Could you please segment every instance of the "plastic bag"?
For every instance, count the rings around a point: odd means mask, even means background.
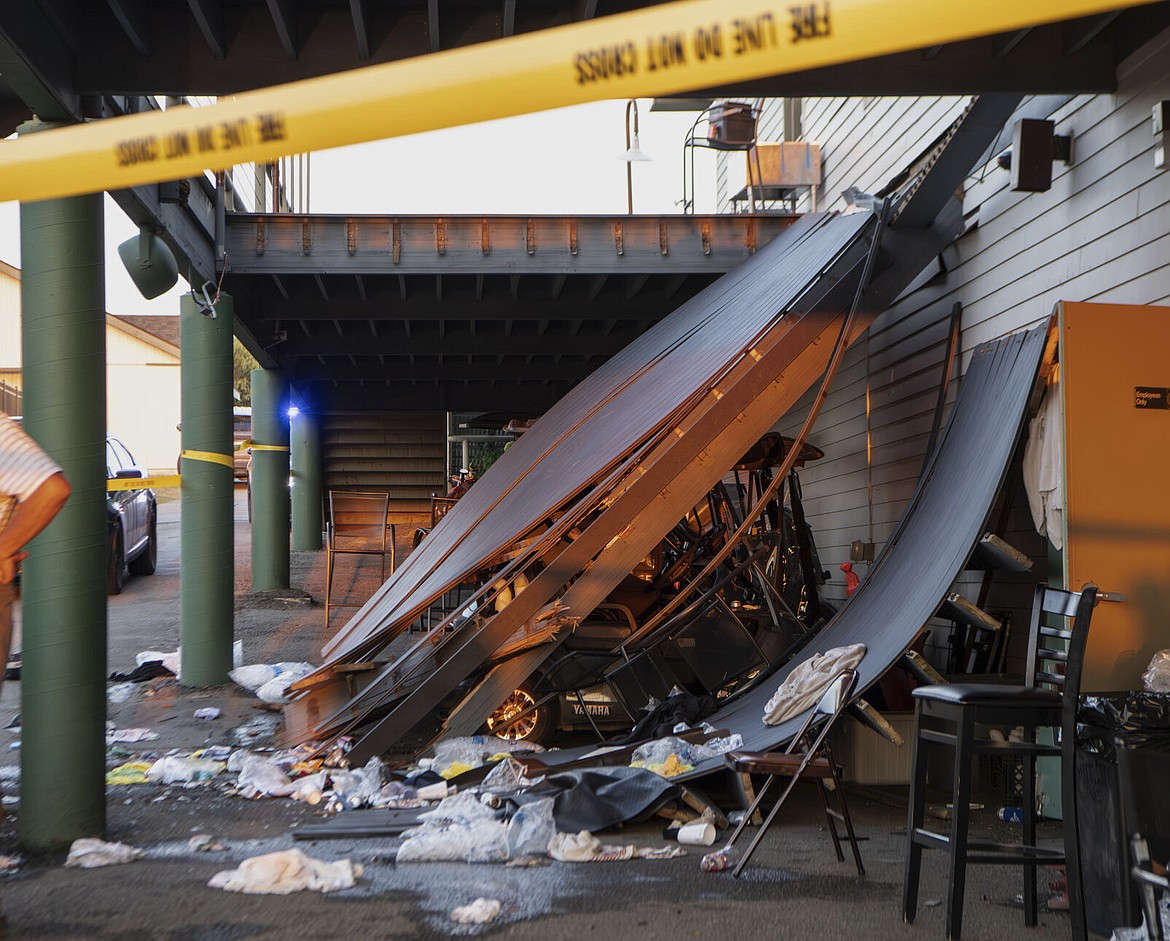
[[[734,733],[726,737],[709,739],[703,743],[702,747],[709,749],[716,754],[725,754],[731,751],[742,748],[744,744],[742,736],[738,733]]]
[[[316,773],[304,776],[295,782],[295,789],[290,795],[293,800],[302,801],[310,805],[318,805],[322,800],[329,774],[327,771],[321,771]]]
[[[263,701],[273,703],[280,703],[285,701],[285,695],[290,685],[313,672],[314,668],[310,663],[278,664],[282,669],[276,676],[264,683],[255,690],[256,695]]]
[[[289,796],[298,788],[281,769],[278,765],[257,755],[246,754],[242,760],[237,785],[244,796],[250,798],[266,796]]]
[[[505,822],[493,819],[483,819],[471,824],[428,825],[407,831],[396,858],[397,863],[429,861],[501,862],[507,861],[508,853]]]
[[[482,802],[476,794],[470,791],[464,791],[443,799],[435,808],[418,815],[424,826],[437,826],[446,824],[469,825],[486,820],[496,820],[498,816],[497,812]]]
[[[1157,652],[1152,659],[1147,669],[1142,676],[1144,688],[1150,692],[1158,692],[1163,693],[1170,692],[1170,649],[1164,649]]]
[[[524,765],[511,757],[498,763],[485,777],[480,785],[480,789],[493,793],[509,793],[528,788],[544,780],[544,775],[533,779],[528,777]]]
[[[260,689],[270,683],[283,677],[289,676],[276,694],[278,699],[282,696],[288,685],[309,674],[314,668],[311,664],[304,662],[280,662],[273,664],[254,664],[237,667],[229,672],[229,677],[238,684],[260,695]]]
[[[181,651],[177,649],[172,652],[150,651],[139,652],[135,658],[137,667],[149,662],[161,662],[164,668],[177,676],[180,672],[181,662]]]
[[[477,735],[468,737],[457,737],[440,741],[434,748],[434,757],[428,766],[440,773],[456,764],[470,768],[479,767],[496,755],[528,751],[533,752],[543,751],[542,747],[536,743],[504,740],[494,736]]]
[[[178,756],[169,756],[157,760],[145,774],[150,782],[167,784],[192,782],[208,780],[224,770],[225,763],[206,759]]]
[[[547,845],[557,833],[553,812],[554,799],[550,796],[519,807],[513,814],[506,824],[505,837],[508,859],[515,859],[523,856],[542,855],[546,852]]]
[[[689,743],[677,737],[669,736],[646,743],[635,750],[631,757],[631,764],[649,767],[665,763],[671,755],[677,756],[678,761],[684,764],[694,765],[704,760],[718,756],[722,753],[705,745]]]
[[[381,759],[374,756],[362,769],[336,770],[332,773],[333,792],[337,798],[351,808],[356,808],[377,804],[383,785],[383,769]]]

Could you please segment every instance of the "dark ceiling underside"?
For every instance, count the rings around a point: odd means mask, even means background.
[[[101,112],[100,96],[139,95],[221,95],[401,59],[654,5],[637,0],[172,0],[15,0],[0,4],[0,115],[7,133],[33,107],[44,117],[64,117]],[[1170,21],[1170,2],[792,75],[707,90],[710,94],[751,96],[1013,92],[1104,92],[1114,89],[1116,63]]]

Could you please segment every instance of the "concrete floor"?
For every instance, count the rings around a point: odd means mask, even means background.
[[[255,854],[292,846],[295,827],[318,819],[303,805],[284,800],[247,801],[214,788],[143,785],[108,788],[108,837],[141,847],[146,858],[126,865],[94,870],[63,869],[63,853],[27,858],[0,877],[0,897],[7,920],[2,938],[171,939],[175,941],[438,938],[470,934],[514,939],[659,938],[942,939],[945,858],[928,852],[917,923],[904,926],[900,913],[905,817],[900,790],[851,797],[868,875],[860,881],[849,863],[838,863],[819,820],[814,793],[801,793],[767,837],[742,879],[699,871],[700,850],[678,859],[515,869],[494,865],[430,864],[394,866],[395,841],[350,839],[296,844],[312,856],[353,859],[367,868],[357,888],[325,896],[307,893],[284,897],[234,895],[205,886],[211,875]],[[149,726],[161,739],[126,749],[155,755],[233,740],[233,730],[249,723],[261,729],[255,745],[269,740],[275,718],[239,687],[185,690],[172,681],[153,681],[127,702],[110,706],[109,715],[119,728]],[[238,563],[236,629],[248,663],[313,659],[326,636],[322,609],[324,553],[293,553],[293,587],[309,592],[318,603],[311,607],[248,595],[249,530],[243,492],[237,492],[236,545]],[[178,509],[178,502],[161,504],[159,569],[154,577],[129,579],[124,594],[109,601],[109,669],[127,671],[139,650],[174,650],[178,641]],[[973,866],[968,881],[964,939],[1062,938],[1070,934],[1067,914],[1042,912],[1038,928],[1024,929],[1018,870]],[[504,908],[498,920],[481,928],[460,927],[449,919],[449,911],[480,896],[499,898]],[[662,846],[661,820],[601,834],[607,842]],[[7,799],[8,816],[0,829],[0,853],[19,854],[15,822],[20,809]],[[186,847],[192,833],[210,833],[228,846],[222,853],[199,853]],[[11,717],[19,708],[19,683],[10,682],[0,698],[0,716]],[[18,751],[12,749],[0,773],[6,794],[15,795]],[[1014,830],[985,812],[978,815],[978,828],[1003,838]],[[218,705],[224,717],[211,723],[192,718],[196,707]],[[0,747],[10,746],[18,735],[0,730]],[[1044,838],[1059,840],[1058,825],[1044,825]],[[1041,875],[1041,897],[1054,876]],[[110,755],[111,767],[126,756]]]

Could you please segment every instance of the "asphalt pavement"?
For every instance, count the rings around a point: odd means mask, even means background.
[[[18,845],[19,728],[0,731],[0,776],[7,815],[0,829],[0,852],[14,859],[0,874],[5,938],[154,939],[185,941],[426,939],[468,935],[515,939],[656,938],[765,939],[942,939],[945,856],[927,853],[917,923],[902,924],[901,892],[905,842],[904,789],[849,791],[867,875],[858,879],[851,862],[837,862],[812,785],[801,786],[739,880],[724,872],[700,872],[701,847],[675,859],[576,864],[553,862],[528,869],[489,864],[426,863],[395,865],[396,840],[349,838],[295,843],[312,857],[360,862],[365,871],[355,887],[323,895],[307,891],[287,896],[239,895],[206,886],[212,875],[260,853],[291,848],[296,828],[325,820],[321,811],[286,799],[247,800],[216,785],[116,785],[107,788],[107,838],[139,847],[145,855],[132,863],[91,870],[63,868],[64,852],[29,856]],[[218,744],[271,745],[280,718],[240,686],[186,689],[170,678],[137,685],[127,700],[109,705],[109,718],[118,729],[147,728],[159,739],[114,747],[108,766],[140,756],[153,757]],[[292,591],[282,597],[250,593],[249,527],[243,490],[236,492],[237,607],[234,627],[247,663],[313,660],[331,631],[323,624],[324,551],[292,553]],[[177,501],[160,504],[158,573],[132,579],[109,606],[109,669],[128,673],[139,651],[175,651],[179,637],[179,505]],[[1020,870],[979,865],[969,870],[963,937],[969,941],[1023,936]],[[657,819],[598,834],[608,843],[664,847],[663,820]],[[484,926],[460,926],[449,917],[452,910],[483,896],[501,901],[501,915]],[[1041,911],[1040,926],[1026,931],[1029,939],[1065,938],[1070,933],[1067,913]],[[994,837],[1011,838],[1015,829],[986,811],[976,814],[976,828]],[[5,722],[19,710],[19,682],[8,682],[0,701]],[[189,846],[194,834],[211,836],[225,849],[206,852]],[[356,597],[373,587],[367,572],[348,588]],[[211,705],[222,711],[216,720],[195,719],[194,710]],[[1059,824],[1045,823],[1042,838],[1059,840]],[[1041,898],[1055,873],[1041,871]]]

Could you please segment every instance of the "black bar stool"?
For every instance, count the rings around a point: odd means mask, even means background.
[[[1025,924],[1038,924],[1036,874],[1038,866],[1065,863],[1074,938],[1085,937],[1077,847],[1073,763],[1076,702],[1079,690],[1084,649],[1097,588],[1090,584],[1079,594],[1041,585],[1036,588],[1030,626],[1028,660],[1024,685],[982,684],[926,685],[915,690],[916,708],[915,752],[913,758],[903,905],[904,922],[913,922],[916,914],[923,848],[945,849],[949,854],[946,927],[947,939],[960,939],[967,864],[1017,864],[1023,865]],[[1017,755],[1023,762],[1022,843],[1015,846],[968,841],[969,810],[975,761],[978,754]],[[1036,847],[1035,758],[1047,755],[1062,757],[1065,831],[1065,851]],[[926,781],[926,750],[939,745],[954,749],[954,779],[950,835],[925,829]],[[1022,741],[976,738],[976,725],[1024,728]],[[1062,746],[1037,743],[1036,730],[1042,727],[1062,727]],[[1046,661],[1064,664],[1063,674],[1046,667]],[[1044,623],[1050,619],[1061,622],[1059,628]],[[1061,642],[1058,647],[1047,646],[1053,639]]]

